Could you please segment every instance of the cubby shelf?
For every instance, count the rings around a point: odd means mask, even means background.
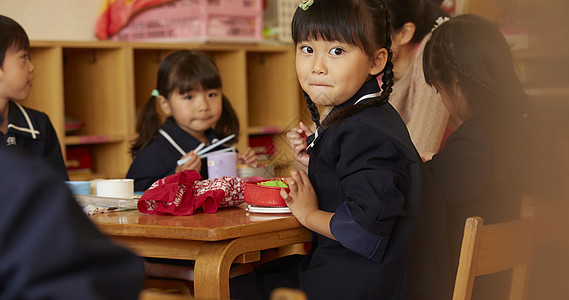
[[[135,126],[137,114],[143,107],[155,86],[157,69],[163,58],[172,52],[181,49],[194,49],[203,51],[214,59],[220,70],[224,92],[232,104],[239,118],[241,131],[237,148],[247,147],[249,134],[278,134],[300,116],[299,88],[294,68],[294,48],[290,45],[268,44],[200,44],[178,43],[133,43],[104,41],[82,42],[52,41],[31,41],[32,61],[35,65],[33,90],[24,105],[47,113],[50,117],[60,140],[64,154],[67,146],[87,147],[92,156],[92,171],[70,172],[71,179],[115,178],[124,176],[131,162],[129,150],[132,140],[136,137]],[[66,136],[65,127],[65,117],[84,123],[83,127]],[[282,154],[290,152],[283,148],[279,159],[281,165],[285,162],[284,170],[291,161],[290,155],[283,161]]]

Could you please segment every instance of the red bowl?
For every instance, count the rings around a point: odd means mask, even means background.
[[[259,185],[256,183],[267,181],[276,180],[274,179],[267,179],[269,180],[264,180],[245,182],[244,194],[244,198],[245,202],[250,204],[259,206],[280,207],[287,207],[285,200],[280,196],[281,187],[272,187]],[[290,188],[284,188],[287,193],[290,192]]]

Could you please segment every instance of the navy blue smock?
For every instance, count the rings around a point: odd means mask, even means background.
[[[144,269],[142,260],[131,252],[110,242],[108,238],[99,232],[77,204],[68,188],[39,158],[30,159],[6,150],[5,146],[0,146],[0,163],[2,170],[0,177],[0,299],[137,299],[144,281]]]
[[[177,166],[177,161],[183,156],[162,134],[158,134],[153,141],[138,151],[127,173],[126,178],[135,179],[134,186],[135,191],[145,191],[156,181],[167,176],[174,174]],[[177,125],[172,117],[168,117],[161,128],[164,131],[179,145],[184,152],[190,152],[202,143]],[[200,173],[203,179],[208,179],[207,164],[207,158],[202,158],[202,167]],[[211,144],[216,137],[213,129],[208,129],[205,133],[208,140]],[[225,148],[225,146],[217,146],[213,151]]]
[[[45,160],[56,171],[58,176],[63,180],[69,180],[67,171],[58,138],[48,115],[39,111],[25,107],[12,101],[9,102],[8,127],[5,135],[0,132],[3,143],[8,148],[32,157],[39,157]]]
[[[385,104],[369,107],[324,130],[320,129],[306,140],[310,156],[308,175],[316,192],[321,210],[335,213],[330,223],[330,230],[338,242],[318,234],[314,235],[311,252],[306,256],[288,257],[269,263],[253,273],[231,280],[231,296],[242,299],[266,299],[274,287],[284,286],[300,288],[307,294],[309,299],[412,299],[416,293],[415,286],[425,287],[414,283],[425,278],[424,273],[432,270],[418,270],[418,264],[431,264],[432,257],[423,257],[415,243],[423,195],[422,180],[422,162],[411,141],[405,125],[391,104]],[[352,105],[361,105],[374,98],[381,92],[376,79],[369,81],[349,100],[333,109],[330,114]],[[437,250],[430,249],[427,253],[430,255]]]

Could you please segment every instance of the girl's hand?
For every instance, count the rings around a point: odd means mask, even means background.
[[[243,152],[238,154],[238,164],[243,164],[252,165],[256,164],[257,160],[257,157],[255,151],[254,151],[250,148],[246,148]]]
[[[291,173],[291,177],[285,179],[290,189],[290,193],[287,194],[285,190],[281,189],[280,194],[293,214],[302,225],[311,230],[322,235],[334,240],[336,240],[330,230],[330,222],[334,214],[329,212],[323,211],[319,209],[317,196],[307,174],[303,171],[292,170]]]
[[[313,133],[303,122],[299,122],[299,126],[291,129],[287,134],[287,138],[289,141],[293,158],[305,167],[308,167],[309,156],[306,152],[306,137]]]
[[[185,170],[194,170],[198,172],[200,172],[202,164],[201,159],[200,157],[195,154],[193,150],[192,150],[181,158],[182,159],[187,157],[191,157],[184,164],[176,167],[175,171],[176,173]]]
[[[303,171],[299,171],[293,170],[290,177],[285,178],[286,181],[291,192],[287,194],[285,190],[281,189],[280,195],[284,199],[294,216],[298,219],[301,224],[305,225],[309,215],[314,212],[319,210],[318,205],[318,200],[315,192],[307,174]]]

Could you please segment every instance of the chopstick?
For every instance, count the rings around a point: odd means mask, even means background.
[[[197,152],[196,154],[201,157],[201,155],[202,155],[213,149],[222,144],[230,140],[235,137],[235,134],[232,134],[207,147]]]
[[[177,165],[182,165],[188,161],[192,156],[188,156],[187,158],[178,160],[177,163]],[[201,143],[193,150],[195,154],[196,153],[204,147],[206,145],[203,143]]]
[[[196,153],[202,149],[205,145],[204,143],[199,143],[201,144],[197,146],[193,151]]]
[[[235,152],[236,150],[236,148],[232,146],[233,147],[226,148],[211,152],[200,155],[201,158],[205,158],[211,155],[228,152]]]
[[[197,147],[194,150],[195,154],[200,157],[203,158],[207,156],[204,156],[207,152],[228,141],[235,137],[235,134],[233,134],[221,140],[220,140],[213,144],[205,148],[203,148],[206,144],[202,143]],[[188,161],[192,156],[188,156],[187,158],[181,159],[177,161],[177,165],[182,165]],[[209,153],[211,154],[221,152],[219,151],[224,150],[226,149],[223,149]],[[232,147],[231,148],[227,148],[227,149],[231,149],[236,150],[234,149],[236,148]],[[229,150],[225,150],[227,151],[222,151],[224,152],[231,151]]]

